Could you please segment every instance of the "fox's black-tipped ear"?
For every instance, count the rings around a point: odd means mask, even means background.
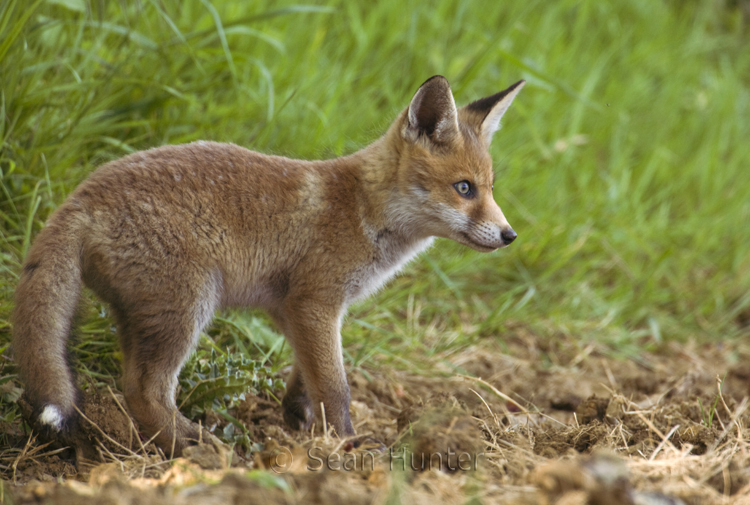
[[[492,139],[493,134],[500,128],[500,121],[515,97],[525,84],[525,80],[521,80],[511,86],[505,90],[491,96],[475,101],[463,108],[469,113],[480,137],[489,145]]]
[[[458,134],[458,114],[449,84],[445,77],[437,75],[424,82],[416,92],[409,106],[406,126],[404,130],[404,136],[411,141],[415,141],[423,134],[433,142],[441,144],[448,142]]]

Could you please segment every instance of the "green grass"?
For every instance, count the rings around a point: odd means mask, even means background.
[[[353,307],[344,329],[347,362],[358,367],[376,358],[411,365],[416,354],[431,355],[485,339],[499,339],[520,324],[552,339],[559,334],[609,343],[615,352],[634,353],[669,339],[713,339],[747,337],[750,306],[750,33],[737,2],[581,1],[440,1],[320,2],[302,5],[283,2],[141,0],[137,2],[37,1],[0,0],[0,223],[0,350],[9,344],[12,297],[23,255],[49,214],[97,165],[138,149],[202,139],[236,142],[259,151],[308,158],[331,157],[355,151],[380,135],[424,79],[439,73],[450,79],[458,104],[497,92],[522,77],[529,82],[505,118],[492,148],[497,173],[496,198],[520,237],[509,249],[485,256],[442,240],[376,297]],[[283,361],[288,352],[258,313],[225,313],[210,332],[215,348]],[[76,350],[89,377],[107,381],[120,359],[106,309],[90,302]]]

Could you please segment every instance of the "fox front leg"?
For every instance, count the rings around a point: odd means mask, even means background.
[[[307,429],[315,418],[333,426],[338,436],[343,437],[356,435],[349,415],[350,393],[343,362],[340,332],[340,311],[307,301],[289,305],[294,309],[285,313],[283,329],[295,353],[295,364],[283,402],[285,420],[291,427]]]
[[[283,414],[284,420],[289,427],[296,430],[307,431],[309,430],[315,418],[315,414],[312,401],[305,389],[302,376],[299,370],[299,366],[295,365],[287,382],[286,392],[282,401]]]

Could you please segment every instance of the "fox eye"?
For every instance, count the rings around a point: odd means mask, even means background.
[[[472,197],[472,189],[471,184],[465,180],[455,183],[454,186],[457,192],[461,195],[465,197]]]

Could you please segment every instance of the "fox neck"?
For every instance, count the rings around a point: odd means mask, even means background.
[[[333,161],[333,172],[340,174],[336,180],[350,180],[352,185],[347,188],[353,198],[349,199],[350,210],[359,222],[361,231],[373,248],[372,263],[365,269],[373,269],[369,274],[380,280],[371,286],[372,289],[401,269],[406,263],[432,243],[432,237],[424,232],[410,217],[414,215],[414,210],[409,208],[413,203],[399,183],[402,152],[398,137],[393,138],[390,131],[385,135],[360,151]],[[371,292],[369,288],[362,291],[358,296]]]
[[[430,234],[413,218],[417,214],[414,199],[409,196],[408,188],[401,187],[403,178],[399,172],[402,168],[403,142],[398,136],[398,122],[381,138],[351,156],[356,168],[358,188],[357,201],[357,211],[365,228],[376,230],[382,234],[388,234],[407,242],[420,242],[430,238]]]
[[[357,212],[365,229],[376,230],[382,234],[398,235],[414,240],[425,239],[429,237],[424,234],[408,220],[408,198],[399,186],[399,166],[401,159],[401,153],[386,135],[349,157],[354,162],[357,185],[356,196]]]

